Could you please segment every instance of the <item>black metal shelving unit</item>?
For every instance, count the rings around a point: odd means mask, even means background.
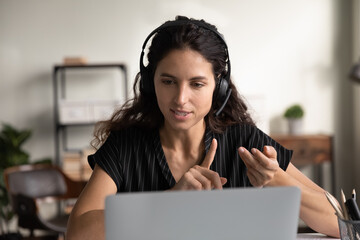
[[[115,69],[119,70],[123,77],[124,81],[124,93],[125,99],[128,99],[127,90],[128,86],[127,75],[127,68],[125,64],[117,63],[112,63],[110,64],[89,64],[67,65],[55,65],[53,68],[53,81],[54,103],[54,114],[55,136],[55,164],[61,167],[61,150],[66,152],[67,146],[67,139],[66,128],[71,127],[91,126],[95,124],[95,122],[74,123],[68,124],[61,123],[59,117],[59,99],[66,99],[66,71],[72,69],[86,70],[87,69]]]

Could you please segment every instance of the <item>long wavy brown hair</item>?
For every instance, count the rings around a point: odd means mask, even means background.
[[[191,21],[184,25],[165,28],[156,33],[152,40],[147,56],[148,60],[148,64],[146,67],[147,74],[137,73],[133,87],[134,97],[126,102],[122,107],[115,112],[109,120],[101,121],[95,125],[94,138],[91,145],[97,149],[106,139],[111,131],[115,131],[131,127],[135,127],[147,129],[153,129],[160,128],[164,122],[164,118],[158,106],[155,93],[149,94],[143,91],[141,81],[150,81],[149,83],[153,85],[154,75],[157,65],[171,50],[178,49],[190,49],[198,52],[212,64],[214,76],[225,76],[227,72],[227,66],[226,62],[228,57],[224,43],[214,32],[199,26]],[[206,125],[214,132],[219,133],[223,132],[227,126],[240,123],[254,125],[256,125],[248,112],[248,108],[237,90],[231,79],[229,79],[229,86],[232,90],[231,94],[227,103],[220,115],[215,116],[216,109],[220,107],[221,103],[213,101],[211,109],[205,118]],[[178,16],[176,20],[191,20],[185,17]],[[215,29],[217,28],[202,20],[199,21]],[[217,84],[220,78],[215,78]]]

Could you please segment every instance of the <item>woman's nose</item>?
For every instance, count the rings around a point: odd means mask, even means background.
[[[185,86],[182,85],[178,86],[178,87],[176,91],[175,101],[178,105],[182,105],[186,103],[188,101],[189,89]]]

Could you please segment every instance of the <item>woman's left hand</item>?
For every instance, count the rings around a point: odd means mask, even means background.
[[[279,168],[279,165],[277,161],[277,153],[275,149],[271,146],[265,146],[263,152],[259,151],[258,149],[252,148],[251,153],[246,149],[244,147],[240,147],[238,150],[239,155],[244,162],[247,168],[247,175],[249,179],[251,184],[255,187],[262,187],[266,185],[273,179],[275,174]]]

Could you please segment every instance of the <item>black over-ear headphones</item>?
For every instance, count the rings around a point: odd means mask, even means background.
[[[191,19],[183,19],[179,20],[170,21],[166,22],[154,30],[148,35],[143,44],[140,59],[140,72],[141,76],[140,87],[140,92],[151,95],[155,95],[154,84],[151,80],[151,74],[149,68],[145,67],[143,61],[145,48],[147,43],[152,36],[161,30],[167,28],[177,26],[182,26],[191,23],[203,28],[209,30],[217,35],[219,39],[223,42],[227,56],[227,72],[225,76],[221,76],[217,84],[216,88],[214,92],[213,103],[220,103],[219,109],[215,111],[215,116],[219,115],[225,106],[231,94],[232,89],[229,87],[229,83],[231,71],[231,68],[227,45],[222,35],[214,28],[200,21]]]

